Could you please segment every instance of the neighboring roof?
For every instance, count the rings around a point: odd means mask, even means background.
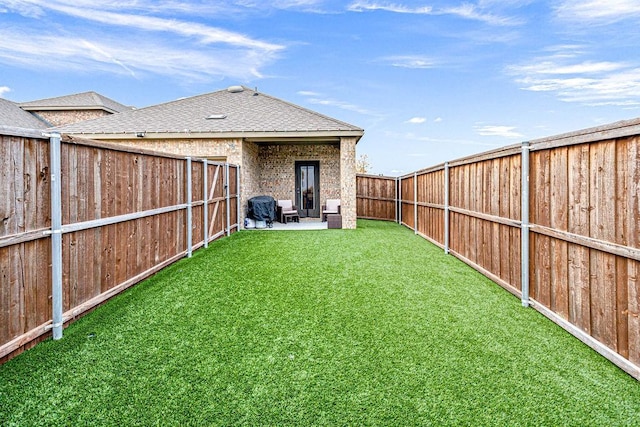
[[[21,109],[18,104],[0,97],[0,126],[5,126],[25,128],[36,129],[46,129],[48,125],[31,114]]]
[[[127,111],[114,115],[58,127],[58,131],[71,134],[84,134],[90,137],[121,138],[143,133],[148,137],[182,137],[186,134],[197,134],[201,137],[223,137],[240,136],[248,138],[291,137],[320,137],[329,135],[361,137],[364,131],[360,128],[262,93],[258,93],[247,87],[233,86],[227,89],[135,110]]]
[[[20,107],[27,111],[46,111],[69,110],[103,110],[112,113],[117,113],[132,110],[132,108],[119,103],[111,99],[92,91],[81,93],[21,103]]]

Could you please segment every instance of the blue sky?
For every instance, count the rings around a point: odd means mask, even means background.
[[[0,0],[0,96],[18,102],[93,90],[124,104],[142,107],[242,84],[364,128],[365,135],[358,145],[358,155],[368,155],[372,173],[395,176],[457,158],[519,142],[640,116],[640,0],[574,1],[478,0],[474,1],[290,0],[191,1],[153,0]]]

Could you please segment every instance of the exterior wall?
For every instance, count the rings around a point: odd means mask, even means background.
[[[242,221],[246,217],[247,205],[250,198],[263,194],[260,188],[260,181],[261,165],[259,161],[259,148],[257,144],[245,140],[242,144],[242,156],[241,179],[241,202],[240,212]]]
[[[356,228],[357,217],[356,180],[356,138],[341,138],[340,147],[340,162],[341,188],[341,204],[342,224],[343,228],[352,229]]]
[[[258,195],[268,195],[278,199],[295,199],[295,161],[320,161],[320,205],[325,204],[327,199],[341,198],[341,205],[343,228],[356,228],[356,138],[342,138],[340,144],[268,144],[260,145],[239,139],[180,139],[162,140],[142,138],[130,140],[113,142],[135,147],[185,156],[200,157],[219,157],[230,163],[241,166],[240,173],[241,185],[240,218],[245,219],[248,199]]]
[[[186,157],[188,156],[206,158],[220,158],[231,164],[242,165],[242,141],[239,139],[172,139],[168,140],[154,139],[138,138],[130,140],[114,140],[109,142],[121,144],[134,147],[168,153]]]
[[[60,111],[32,111],[33,114],[41,118],[53,126],[60,126],[98,118],[112,114],[103,110],[62,110]]]
[[[273,144],[271,145],[260,145],[259,150],[259,161],[262,166],[259,184],[261,194],[269,195],[276,199],[288,199],[295,200],[295,161],[319,161],[320,173],[320,205],[325,204],[327,199],[340,198],[341,187],[340,182],[340,147],[336,144]]]

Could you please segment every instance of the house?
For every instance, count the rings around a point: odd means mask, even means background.
[[[260,195],[268,195],[278,199],[291,199],[298,206],[300,217],[320,217],[322,204],[328,199],[341,199],[342,228],[356,228],[356,145],[364,133],[362,129],[243,86],[232,86],[223,90],[135,110],[129,110],[105,117],[58,127],[60,132],[92,139],[118,143],[185,156],[202,157],[234,164],[241,166],[241,218],[245,217],[248,198]]]
[[[18,104],[21,109],[30,113],[48,124],[48,127],[55,126],[60,126],[111,115],[125,111],[132,110],[132,108],[119,103],[111,99],[92,91],[81,93],[27,102]]]
[[[17,103],[1,98],[0,99],[0,126],[14,127],[34,129],[46,129],[49,125],[31,114],[21,109]]]

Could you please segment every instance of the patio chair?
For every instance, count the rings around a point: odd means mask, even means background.
[[[341,212],[340,203],[340,199],[327,199],[325,205],[322,205],[322,220],[323,222],[327,220],[327,215],[332,214],[340,214]]]
[[[277,200],[277,215],[278,221],[282,223],[286,223],[287,218],[296,220],[299,218],[297,208],[291,200]]]

